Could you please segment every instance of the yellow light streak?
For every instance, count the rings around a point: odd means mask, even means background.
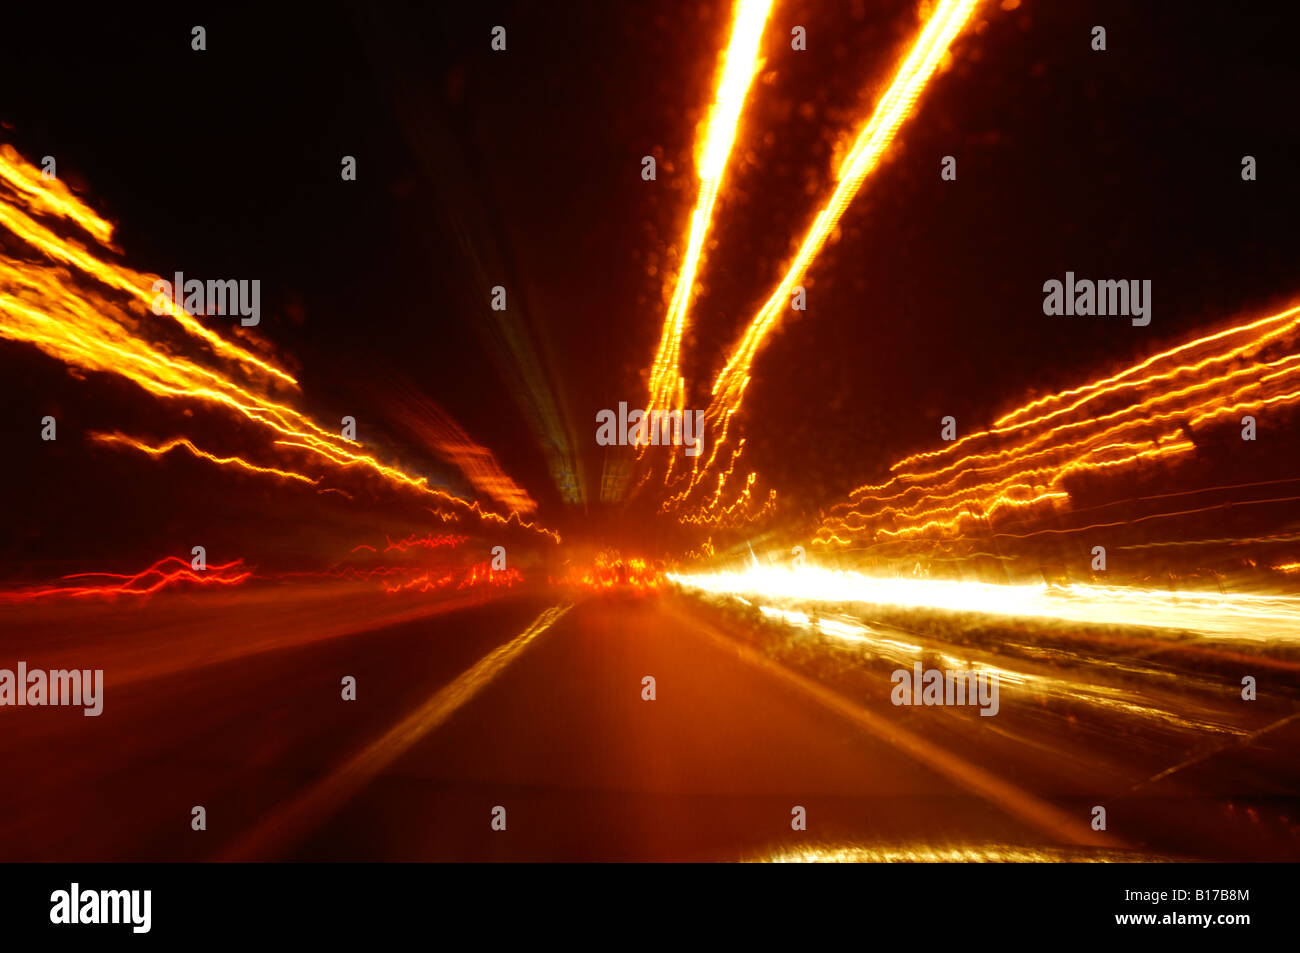
[[[1016,421],[973,433],[936,450],[911,454],[890,466],[893,476],[883,483],[859,486],[831,510],[815,534],[814,543],[842,546],[855,541],[924,537],[933,540],[979,528],[991,535],[1007,536],[989,522],[1004,508],[1032,509],[1036,505],[1068,501],[1065,480],[1079,473],[1124,469],[1144,462],[1175,459],[1194,450],[1190,427],[1230,421],[1266,407],[1300,402],[1300,308],[1294,308],[1206,335],[1142,361],[1111,377],[1035,400],[1036,414],[1024,408],[1000,419]],[[1269,360],[1279,350],[1290,352]]]
[[[946,53],[950,44],[966,25],[979,0],[940,0],[839,169],[836,185],[828,203],[816,215],[784,277],[751,321],[714,381],[707,416],[713,424],[712,450],[702,463],[697,457],[686,480],[687,486],[670,501],[671,506],[681,505],[709,472],[729,434],[732,420],[739,411],[749,381],[752,365],[764,341],[778,325],[788,305],[793,287],[803,278],[868,175],[875,170],[903,122],[910,116],[918,99]],[[736,459],[733,452],[727,474],[716,490],[719,495],[729,479]],[[660,394],[667,386],[663,377],[656,377]],[[710,521],[709,507],[695,518]],[[679,376],[673,383],[681,387]]]
[[[754,76],[760,65],[758,49],[764,27],[771,11],[772,0],[738,0],[717,88],[696,157],[699,186],[696,203],[691,216],[686,248],[650,375],[647,410],[671,406],[680,410],[684,402],[685,385],[679,370],[681,343],[704,242],[711,225],[714,207],[736,136],[739,118]]]
[[[104,444],[118,444],[127,446],[153,456],[160,456],[179,448],[187,449],[194,456],[222,466],[234,467],[261,474],[278,476],[315,485],[318,480],[297,472],[257,465],[237,456],[221,457],[199,448],[186,438],[174,438],[161,444],[153,445],[120,433],[91,433],[90,438],[96,442]]]
[[[266,392],[265,382],[247,383],[246,377],[263,372],[292,385],[293,378],[207,328],[173,303],[170,314],[190,338],[165,337],[145,303],[153,303],[152,277],[100,260],[71,240],[61,236],[22,210],[73,219],[93,234],[108,235],[97,216],[55,180],[47,180],[10,150],[0,150],[0,228],[5,228],[41,253],[43,261],[0,252],[0,338],[28,343],[71,366],[127,379],[155,397],[195,401],[239,416],[262,427],[276,444],[296,446],[333,465],[365,468],[388,482],[435,498],[440,504],[503,525],[517,520],[519,526],[560,541],[556,532],[522,520],[517,513],[498,514],[432,486],[427,479],[386,463]],[[182,352],[192,337],[204,342],[211,353],[191,359]],[[289,471],[249,466],[244,469],[296,479]],[[234,458],[204,457],[223,465],[238,465]],[[193,443],[185,447],[202,457],[206,456]],[[221,361],[234,362],[235,368],[228,371]]]
[[[903,122],[907,119],[954,38],[967,23],[978,0],[941,0],[843,163],[830,201],[817,215],[784,277],[749,325],[713,385],[710,420],[732,415],[738,410],[749,380],[751,365],[761,345],[785,313],[793,287],[807,271],[864,181],[877,165]]]

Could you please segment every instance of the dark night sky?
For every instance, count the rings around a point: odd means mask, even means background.
[[[126,263],[145,271],[262,279],[262,332],[300,372],[305,407],[325,421],[351,412],[383,447],[418,466],[430,463],[382,408],[389,380],[405,380],[442,405],[541,502],[543,518],[571,529],[602,514],[565,511],[527,424],[485,346],[487,286],[507,285],[567,416],[593,502],[599,497],[601,454],[594,441],[594,412],[640,396],[665,309],[664,290],[695,196],[690,154],[729,19],[727,4],[576,2],[318,6],[288,12],[215,6],[156,14],[120,8],[14,21],[0,41],[2,135],[32,161],[55,154],[60,173],[115,223]],[[1296,104],[1299,87],[1292,29],[1279,4],[1222,5],[1029,2],[1011,13],[985,2],[986,27],[956,42],[952,68],[937,77],[809,276],[809,311],[774,335],[757,363],[743,418],[750,464],[781,493],[788,521],[808,517],[903,454],[934,444],[943,414],[979,427],[1029,394],[1077,384],[1209,328],[1300,300]],[[702,406],[725,349],[768,294],[831,184],[833,149],[865,119],[917,25],[913,2],[778,2],[718,214],[685,352],[692,406]],[[163,552],[197,511],[216,525],[258,518],[272,535],[298,526],[319,500],[248,482],[238,499],[221,493],[224,477],[194,462],[89,450],[73,438],[38,460],[29,455],[34,422],[54,405],[76,430],[122,426],[166,436],[177,414],[117,382],[76,380],[26,346],[0,342],[1,430],[16,463],[5,474],[14,531],[0,552],[9,571],[69,552],[112,552],[114,538]],[[1153,280],[1153,323],[1144,329],[1117,318],[1052,318],[1042,315],[1042,282],[1064,274]],[[191,481],[193,496],[160,503],[158,481]],[[489,51],[489,30],[500,22],[510,31],[506,54]],[[659,181],[640,181],[640,156],[661,156]],[[339,156],[358,157],[359,181],[339,181]],[[792,24],[808,27],[808,52],[788,50]],[[1259,182],[1240,181],[1241,155],[1258,157]],[[208,51],[189,50],[190,25],[207,27]],[[1108,27],[1108,51],[1089,50],[1092,24]],[[939,181],[942,155],[958,157],[958,181]],[[338,525],[360,519],[332,509]]]

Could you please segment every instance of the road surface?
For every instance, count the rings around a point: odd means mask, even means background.
[[[1204,684],[1149,676],[1150,690],[1125,688],[1085,650],[1050,659],[875,626],[860,644],[837,646],[797,629],[757,626],[678,594],[582,597],[562,590],[523,593],[496,602],[389,600],[358,592],[343,598],[307,589],[297,595],[169,596],[147,606],[71,607],[4,637],[8,656],[46,665],[105,668],[104,714],[88,719],[78,709],[0,708],[0,860],[307,860],[510,861],[848,859],[1300,859],[1300,727],[1291,696],[1258,709],[1206,708]],[[1001,667],[1000,713],[892,705],[890,673],[905,662],[898,645],[915,655]],[[1094,829],[1097,806],[1106,810],[1106,830]],[[343,698],[347,677],[355,680],[355,701]],[[1124,685],[1146,684],[1127,666]],[[204,830],[194,830],[195,807],[203,807]]]

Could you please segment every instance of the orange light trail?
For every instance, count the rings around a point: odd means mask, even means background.
[[[979,0],[940,0],[871,116],[838,170],[835,187],[827,205],[817,214],[788,269],[765,304],[752,319],[713,384],[707,418],[715,424],[712,450],[701,467],[699,460],[693,465],[686,490],[675,499],[680,502],[698,486],[727,440],[732,420],[739,411],[750,377],[752,365],[764,341],[781,320],[795,285],[803,278],[869,174],[875,170],[903,122],[910,116],[917,102],[946,53],[950,44],[966,25]],[[728,468],[728,478],[734,468],[737,453],[733,451]],[[708,522],[711,518],[699,513],[695,518]]]
[[[238,585],[253,576],[251,571],[242,569],[243,562],[240,558],[221,565],[213,565],[202,571],[192,569],[190,562],[179,557],[171,556],[159,560],[145,569],[133,574],[122,574],[94,572],[65,575],[62,579],[105,578],[118,582],[96,585],[53,587],[0,592],[0,602],[19,602],[55,596],[76,597],[129,595],[138,596],[149,595],[180,582],[191,582],[202,585]],[[163,568],[175,563],[178,568]]]
[[[433,496],[445,503],[449,503],[474,514],[484,521],[505,525],[514,524],[560,542],[561,538],[557,532],[546,528],[535,522],[525,521],[516,512],[505,516],[485,509],[476,501],[467,501],[431,486],[426,477],[414,477],[397,468],[383,464],[367,454],[354,452],[342,447],[324,444],[304,434],[300,434],[306,441],[276,440],[276,445],[303,449],[321,456],[342,467],[361,465],[382,475],[392,483],[408,487]]]
[[[1026,539],[1041,535],[1064,534],[1135,525],[1153,520],[1193,515],[1225,510],[1231,507],[1235,509],[1255,505],[1268,505],[1300,501],[1300,496],[1292,496],[1245,500],[1167,512],[1162,512],[1066,529],[1049,529],[1023,534],[997,533],[992,535],[1005,538]]]
[[[1125,544],[1122,548],[1131,550],[1207,546],[1242,546],[1258,544],[1269,545],[1285,542],[1300,542],[1300,533],[1283,533],[1263,536],[1243,537],[1224,537],[1204,539],[1170,540]],[[1253,560],[1247,560],[1248,564],[1253,566],[1258,564]]]
[[[493,570],[488,562],[472,565],[462,573],[455,589],[459,591],[477,588],[495,589],[500,588],[511,588],[524,581],[524,576],[516,569]],[[439,591],[447,588],[458,579],[455,571],[429,571],[402,583],[384,584],[384,591],[389,595],[405,592],[425,593]]]
[[[476,491],[493,499],[510,510],[525,515],[533,513],[537,508],[537,504],[522,487],[507,475],[497,462],[491,450],[466,438],[462,440],[441,442],[436,445],[437,453],[455,464],[467,478]]]
[[[468,540],[469,536],[453,534],[443,534],[436,536],[429,534],[424,536],[413,535],[403,540],[395,542],[386,538],[386,546],[383,552],[387,553],[396,550],[404,553],[413,548],[435,549],[445,547],[455,547]],[[354,552],[364,547],[359,546],[353,549]],[[375,551],[373,547],[365,546],[367,548]]]
[[[1125,390],[1172,379],[1181,375],[1192,375],[1206,371],[1211,365],[1245,357],[1300,326],[1300,306],[1262,319],[1202,337],[1158,354],[1120,373],[1100,381],[1037,399],[999,418],[987,433],[998,435],[1060,417],[1090,402]],[[1247,335],[1245,342],[1226,351],[1213,352],[1200,360],[1182,364],[1142,377],[1136,375],[1175,356],[1212,350],[1207,346],[1224,339]],[[939,456],[984,434],[974,434],[957,440],[943,450],[917,453],[899,460],[892,469],[897,469],[914,462]],[[1054,403],[1063,403],[1074,396],[1080,398],[1050,412],[1033,415],[1034,410]],[[1254,336],[1247,336],[1253,331],[1264,332]]]
[[[868,175],[878,166],[880,159],[909,115],[950,45],[969,20],[978,0],[940,0],[888,89],[838,171],[836,186],[828,204],[818,213],[786,273],[766,303],[754,317],[713,385],[709,419],[729,418],[737,412],[750,378],[750,369],[761,344],[781,320],[793,288],[810,267]]]
[[[1243,325],[1229,328],[1191,341],[1160,353],[1116,375],[1081,387],[1040,398],[1010,412],[995,422],[995,426],[1001,426],[1025,417],[1040,407],[1081,395],[1092,395],[1110,390],[1112,385],[1133,386],[1128,381],[1136,374],[1164,360],[1224,339],[1271,327],[1269,334],[1247,341],[1249,347],[1293,328],[1299,319],[1300,307],[1295,307],[1274,315]],[[1190,370],[1199,369],[1205,362],[1185,366],[1181,369]],[[1245,348],[1238,348],[1228,353],[1233,356],[1244,352]],[[1066,410],[1078,406],[1077,402]]]
[[[137,439],[118,433],[91,433],[89,438],[101,444],[116,444],[125,445],[153,456],[161,456],[175,449],[182,448],[187,450],[196,457],[224,466],[238,467],[255,473],[278,476],[314,485],[319,481],[300,473],[257,465],[238,457],[220,457],[199,448],[186,438],[174,438],[159,445],[151,445]]]
[[[732,450],[726,469],[717,476],[712,495],[697,507],[677,516],[677,521],[683,525],[710,526],[717,528],[735,527],[753,523],[775,512],[777,496],[776,489],[770,489],[762,504],[755,505],[754,499],[757,474],[751,471],[746,478],[744,485],[730,505],[722,505],[722,496],[744,451],[746,439],[741,437]],[[690,482],[685,489],[664,501],[659,511],[665,513],[680,510],[696,485]],[[711,455],[706,463],[705,471],[712,462]]]
[[[717,489],[711,502],[697,511],[684,514],[677,518],[683,525],[709,526],[720,528],[736,527],[753,523],[775,511],[777,494],[775,489],[770,489],[763,503],[757,506],[753,505],[753,488],[757,479],[756,472],[750,472],[742,489],[733,502],[727,506],[720,506],[719,499],[730,473],[719,474]]]
[[[95,234],[102,234],[104,222],[56,180],[46,180],[31,166],[23,162],[11,147],[0,151],[0,180],[22,184],[10,194],[0,193],[0,225],[41,252],[50,261],[75,268],[111,289],[128,293],[149,307],[149,315],[158,296],[152,289],[157,276],[142,273],[103,261],[71,241],[61,237],[20,209],[18,203],[35,212],[53,212],[72,219]],[[273,376],[288,384],[298,384],[293,377],[243,348],[231,343],[199,322],[183,308],[171,301],[167,313],[191,335],[204,341],[218,357],[236,361],[245,367]],[[35,271],[35,266],[24,262],[17,270]],[[11,272],[15,263],[6,259],[4,271]],[[0,271],[0,283],[7,276]]]
[[[113,226],[86,206],[57,178],[49,179],[25,162],[13,147],[3,143],[0,147],[0,177],[12,188],[23,193],[33,210],[40,213],[69,219],[93,236],[100,244],[111,248]]]
[[[625,590],[637,593],[645,593],[656,590],[663,584],[665,578],[662,572],[640,557],[623,558],[614,553],[603,551],[597,554],[591,565],[571,567],[561,580],[562,584],[595,592]]]
[[[493,570],[488,562],[482,562],[471,566],[457,586],[458,590],[484,586],[492,588],[502,587],[511,588],[518,583],[523,582],[523,575],[514,567],[502,570]]]
[[[275,444],[297,447],[340,467],[361,466],[395,486],[408,488],[433,497],[441,504],[504,525],[514,521],[524,528],[559,541],[558,533],[521,519],[516,512],[504,516],[431,486],[427,478],[414,476],[359,449],[359,445],[323,428],[297,410],[241,383],[230,373],[180,354],[182,342],[147,338],[142,330],[154,317],[142,304],[153,300],[152,278],[99,260],[27,215],[19,205],[36,212],[61,214],[102,233],[98,218],[55,180],[47,180],[9,149],[0,156],[0,183],[20,183],[13,189],[0,188],[0,223],[56,264],[49,265],[0,254],[0,337],[28,343],[71,366],[126,378],[155,397],[194,400],[241,416],[281,438]],[[291,384],[294,379],[209,330],[175,305],[171,315],[187,331],[205,341],[216,356],[234,361],[244,372],[263,370]],[[186,441],[174,444],[210,461],[285,478],[317,482],[302,474],[276,468],[259,468],[237,458],[217,458]],[[103,287],[131,295],[125,303],[102,292]]]
[[[697,147],[696,162],[699,185],[696,203],[691,217],[686,249],[650,375],[647,410],[669,406],[679,409],[683,408],[685,385],[679,370],[681,343],[704,242],[711,225],[714,207],[736,136],[739,118],[754,76],[760,67],[759,43],[772,6],[772,0],[738,0],[716,92],[705,126],[705,135]]]
[[[913,454],[892,465],[893,476],[883,484],[860,486],[824,520],[813,542],[838,545],[881,538],[950,536],[975,523],[991,535],[1035,536],[993,532],[992,520],[1000,509],[1053,505],[1070,497],[1063,483],[1070,476],[1087,471],[1106,472],[1153,460],[1172,460],[1195,449],[1191,428],[1260,412],[1265,407],[1300,403],[1300,309],[1295,308],[1210,335],[1161,353],[1109,378],[1036,400],[1036,416],[1025,407],[1001,419],[1017,421],[974,433],[937,450]],[[1179,511],[1189,514],[1214,508]]]
[[[455,573],[444,573],[440,575],[425,573],[405,582],[392,585],[385,583],[383,588],[387,594],[391,595],[401,592],[412,592],[423,593],[441,590],[450,585],[455,579]]]
[[[381,400],[389,415],[420,438],[438,457],[458,468],[478,495],[494,499],[509,511],[528,516],[537,510],[538,504],[518,483],[507,474],[490,449],[477,443],[454,418],[415,386],[401,379],[386,380],[385,395]]]

